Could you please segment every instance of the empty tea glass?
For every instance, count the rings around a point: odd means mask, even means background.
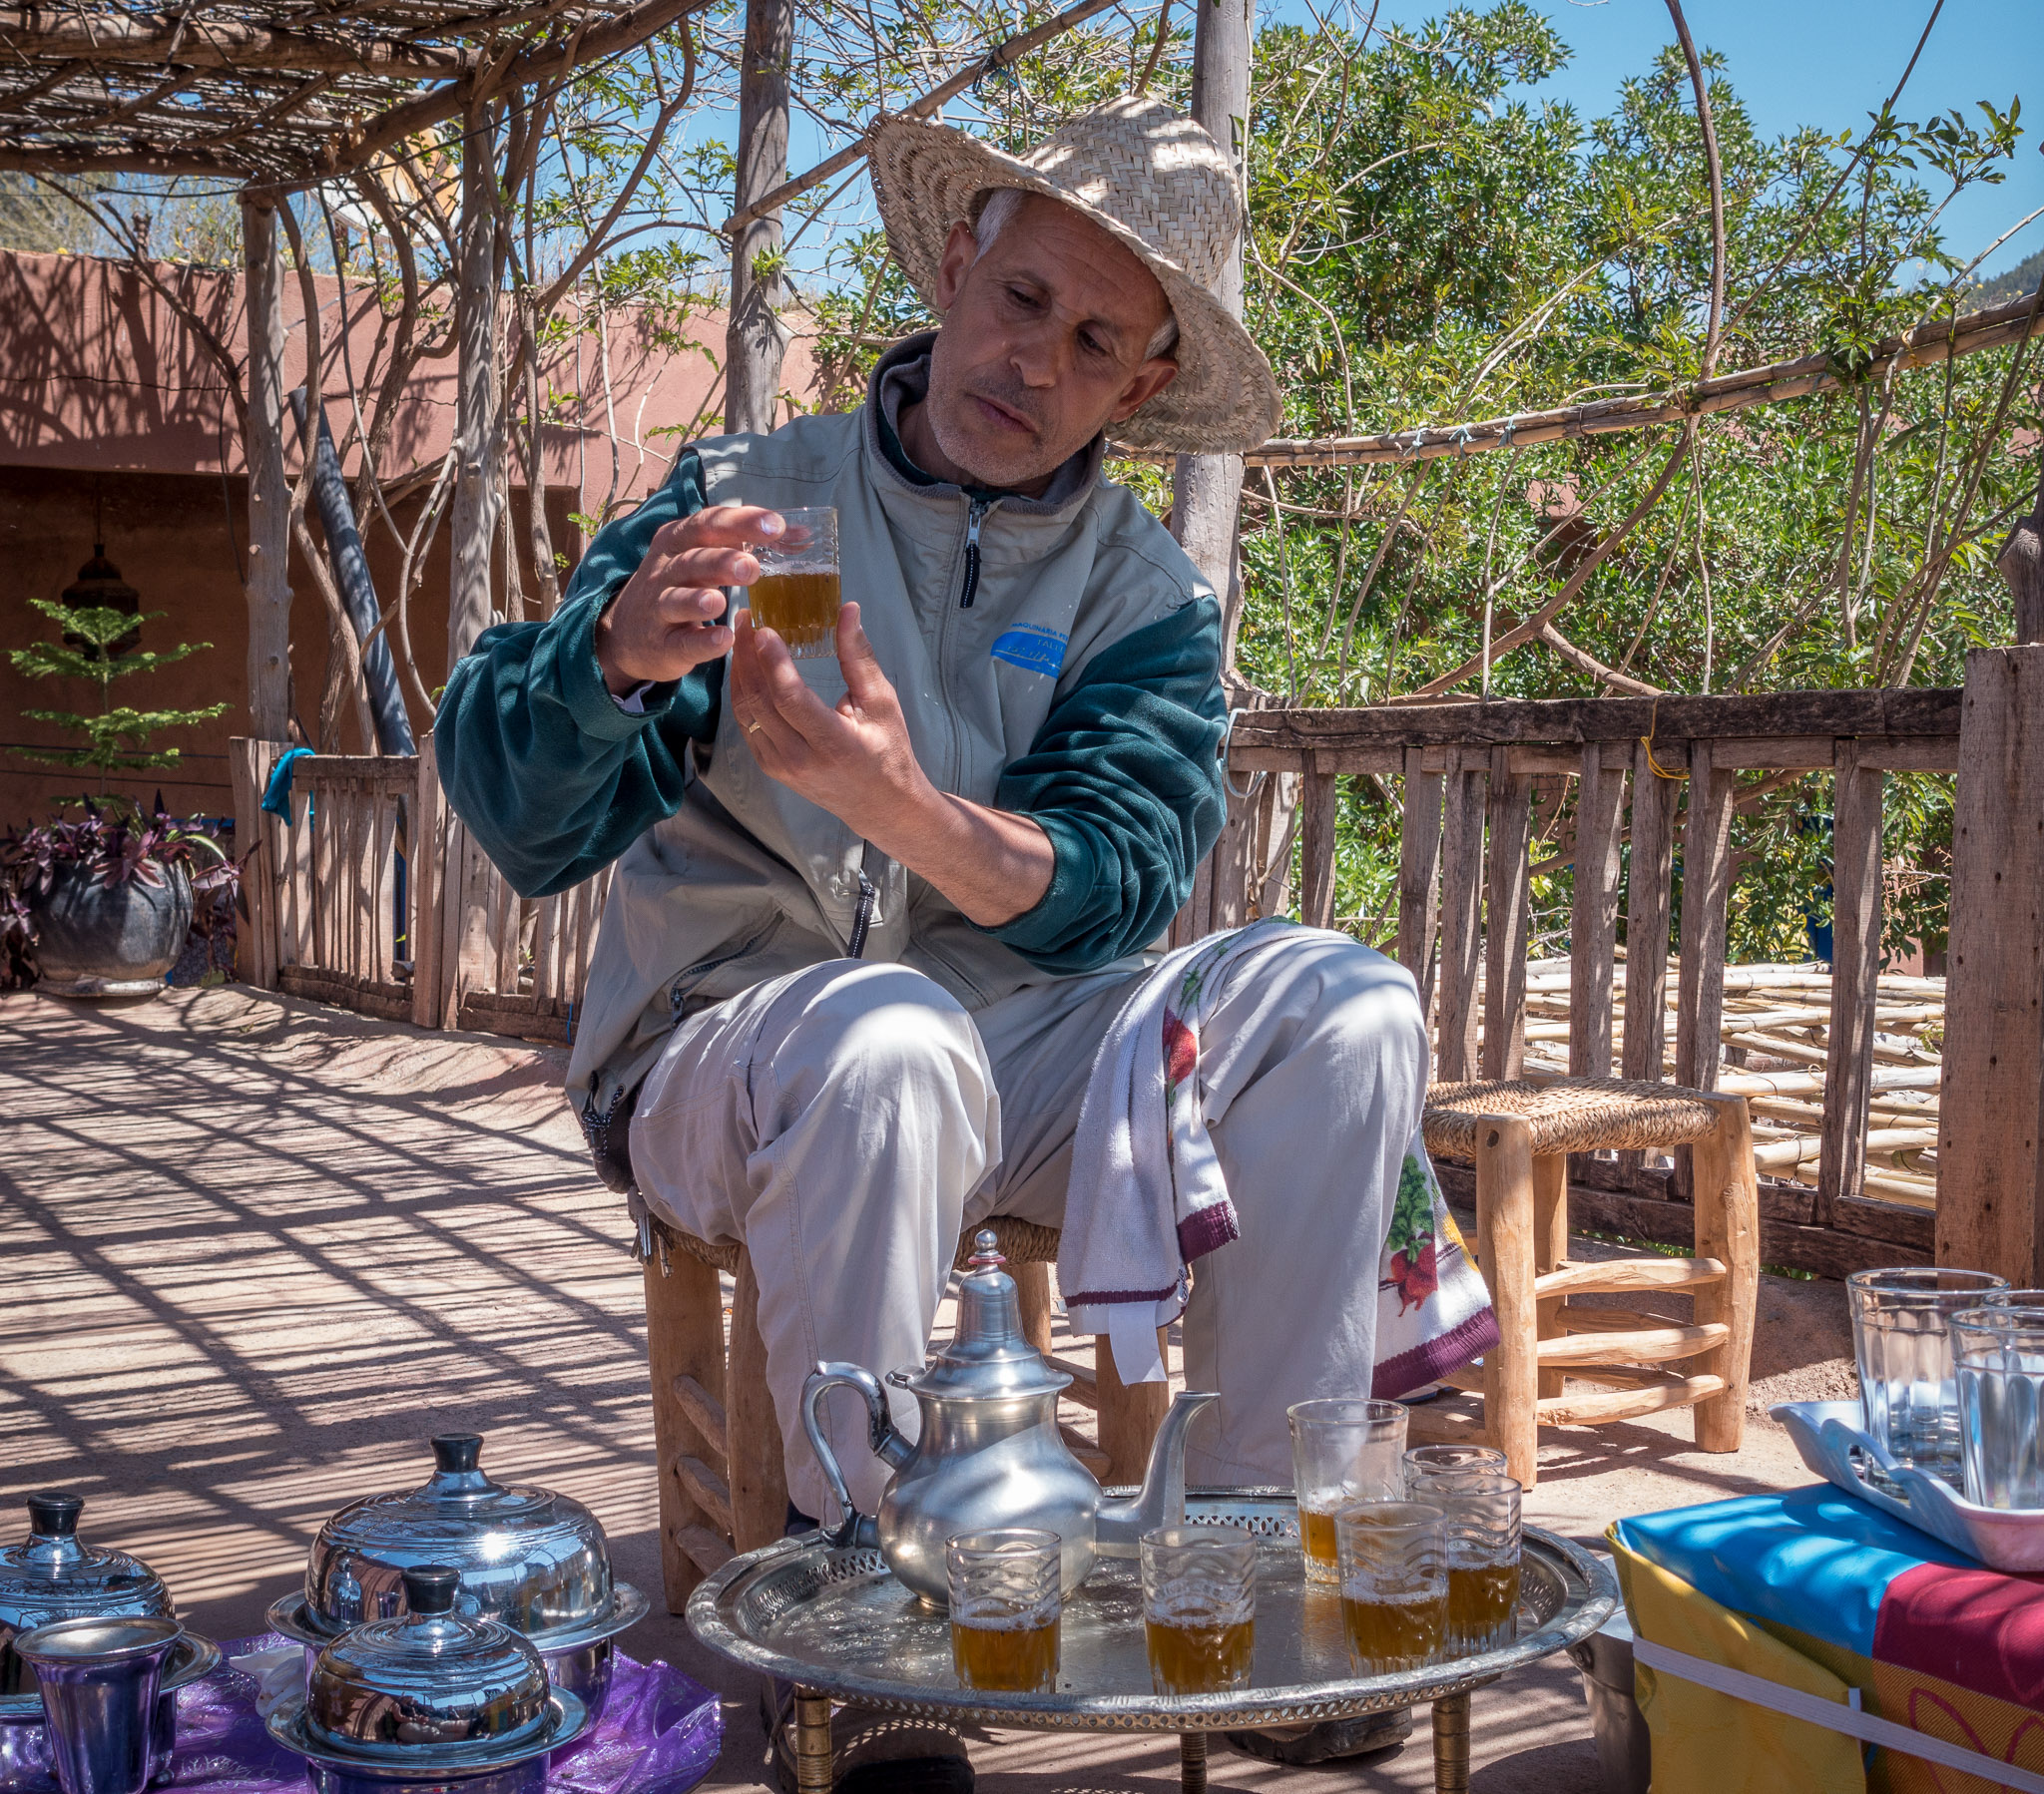
[[[1352,1664],[1359,1675],[1385,1674],[1421,1667],[1438,1659],[1445,1645],[1449,1596],[1444,1510],[1438,1505],[1374,1499],[1346,1506],[1335,1518],[1338,1573],[1344,1628]]]
[[[983,1690],[1053,1692],[1059,1667],[1061,1619],[1060,1574],[1061,1541],[1057,1534],[1039,1529],[990,1529],[954,1535],[945,1542],[953,1663],[961,1686]]]
[[[2007,1280],[1991,1273],[1938,1267],[1903,1267],[1855,1272],[1846,1280],[1860,1390],[1869,1434],[1897,1463],[1919,1467],[1956,1487],[1962,1482],[1957,1397],[1947,1320],[1952,1313],[1980,1305],[1988,1292],[2007,1288]]]
[[[1948,1320],[1957,1394],[1964,1494],[1971,1504],[2000,1509],[2044,1509],[2044,1438],[2040,1438],[2040,1411],[2044,1411],[2044,1307],[1983,1306],[1956,1313]]]
[[[1256,1544],[1247,1532],[1234,1527],[1189,1525],[1156,1529],[1144,1535],[1139,1546],[1147,1648],[1155,1691],[1162,1696],[1222,1692],[1249,1686],[1254,1648]]]
[[[1427,1485],[1437,1478],[1460,1478],[1473,1475],[1502,1477],[1508,1475],[1508,1462],[1502,1451],[1482,1446],[1435,1444],[1409,1448],[1402,1455],[1406,1495],[1412,1500],[1430,1500],[1424,1492]]]
[[[1333,1398],[1304,1401],[1287,1408],[1306,1580],[1330,1582],[1337,1578],[1334,1516],[1338,1510],[1364,1499],[1397,1499],[1405,1493],[1403,1466],[1408,1410],[1400,1404],[1386,1400]]]

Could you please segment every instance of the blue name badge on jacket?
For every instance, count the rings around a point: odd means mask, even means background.
[[[1022,626],[1000,634],[990,650],[991,657],[1045,676],[1055,677],[1061,669],[1068,642],[1065,634],[1040,626]]]

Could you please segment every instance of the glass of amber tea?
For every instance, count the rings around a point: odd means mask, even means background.
[[[1335,1513],[1361,1500],[1402,1498],[1405,1488],[1401,1457],[1405,1449],[1408,1410],[1400,1404],[1382,1399],[1313,1399],[1287,1408],[1296,1494],[1306,1580],[1332,1583],[1336,1578]]]
[[[1421,1478],[1411,1490],[1414,1499],[1441,1508],[1444,1514],[1448,1585],[1447,1653],[1452,1656],[1486,1651],[1512,1642],[1516,1631],[1516,1611],[1522,1576],[1521,1485],[1509,1477],[1473,1468],[1457,1470],[1443,1468]]]
[[[1254,1646],[1256,1547],[1254,1540],[1238,1527],[1188,1525],[1156,1529],[1144,1535],[1139,1544],[1147,1646],[1155,1693],[1166,1695],[1224,1692],[1249,1686]]]
[[[1447,1635],[1448,1575],[1443,1509],[1433,1504],[1372,1499],[1343,1508],[1335,1518],[1340,1598],[1351,1662],[1359,1675],[1387,1674],[1423,1667],[1441,1657]]]
[[[1060,1658],[1060,1539],[1056,1533],[1033,1529],[992,1529],[956,1535],[947,1540],[949,1609],[954,1666],[961,1686],[981,1690],[1017,1692],[1054,1692]]]
[[[747,599],[756,625],[776,631],[794,658],[819,658],[834,654],[834,633],[841,602],[836,510],[831,506],[781,510],[786,531],[774,544],[753,548],[762,570]]]

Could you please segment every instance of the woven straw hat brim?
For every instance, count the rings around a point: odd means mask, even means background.
[[[1043,194],[1077,211],[1138,256],[1161,283],[1179,325],[1178,376],[1163,392],[1110,431],[1112,439],[1132,447],[1182,453],[1241,453],[1258,447],[1276,431],[1282,407],[1271,363],[1240,322],[1199,282],[1122,221],[1061,186],[1055,178],[950,126],[889,119],[874,127],[869,156],[875,196],[891,248],[912,285],[927,302],[934,303],[936,276],[952,223],[974,218],[979,195],[1002,187]]]

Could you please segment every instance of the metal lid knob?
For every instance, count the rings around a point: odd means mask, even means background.
[[[401,1576],[408,1610],[415,1615],[429,1615],[452,1612],[462,1577],[458,1569],[441,1565],[423,1565],[404,1570]]]
[[[32,1539],[67,1540],[75,1537],[84,1502],[82,1497],[74,1493],[61,1491],[32,1493],[27,1499]]]
[[[1008,1261],[998,1249],[998,1234],[991,1227],[979,1229],[974,1236],[975,1251],[967,1260],[969,1268],[974,1271],[999,1268]]]
[[[448,1472],[472,1472],[478,1469],[483,1440],[481,1435],[472,1433],[450,1433],[433,1436],[430,1443],[437,1469]]]

